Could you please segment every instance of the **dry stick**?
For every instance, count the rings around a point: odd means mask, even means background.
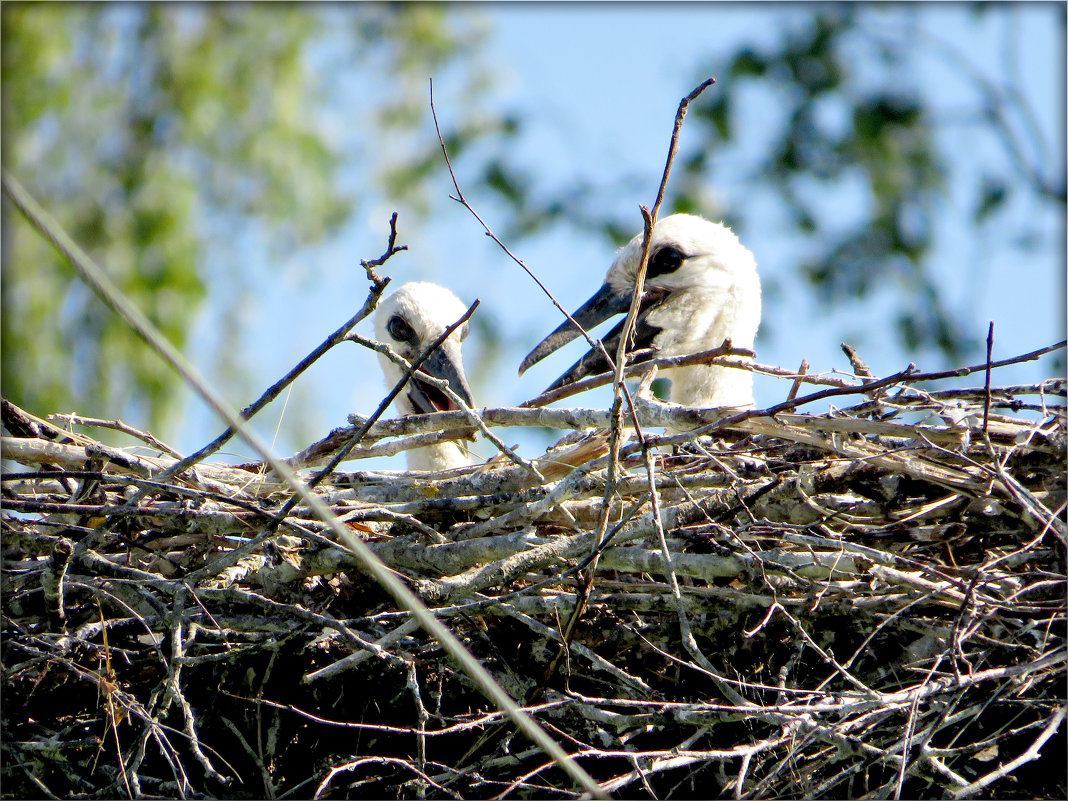
[[[181,454],[149,433],[141,431],[119,420],[107,420],[82,416],[72,413],[66,414],[51,414],[48,419],[64,421],[69,425],[78,425],[116,430],[139,439],[152,447],[177,459],[182,459]]]
[[[387,442],[380,442],[356,447],[345,457],[350,460],[365,459],[379,456],[388,457],[409,450],[437,444],[442,442],[469,439],[473,432],[454,428],[413,435],[408,437],[400,436]],[[349,435],[343,427],[334,430],[324,438],[295,455],[287,458],[287,464],[296,469],[318,466],[324,457],[335,452],[347,439]],[[362,418],[350,415],[350,420],[355,417],[362,424]],[[392,435],[384,437],[376,437],[379,441]],[[355,428],[349,427],[350,432]]]
[[[271,799],[276,798],[269,771],[260,755],[248,743],[241,731],[230,719],[223,715],[219,715],[219,719],[233,734],[245,752],[253,761],[259,769],[261,778],[266,796]]]
[[[915,373],[916,367],[911,362],[906,369],[880,380],[873,381],[860,387],[840,388],[833,388],[816,392],[790,401],[785,401],[762,410],[748,409],[697,429],[680,434],[660,437],[655,441],[657,445],[675,444],[731,427],[748,419],[756,417],[772,417],[781,412],[791,410],[799,406],[828,397],[864,393],[900,382]]]
[[[689,654],[693,657],[697,664],[683,662],[681,659],[676,660],[688,668],[700,670],[707,674],[725,696],[738,706],[747,707],[756,706],[731,686],[730,680],[720,675],[711,663],[698,648],[690,630],[688,621],[683,614],[680,614],[681,639]],[[679,481],[673,476],[676,484],[689,501],[710,522],[714,522],[708,513]],[[762,557],[746,545],[739,536],[738,541],[760,566],[761,574],[765,573]],[[769,607],[769,611],[779,604],[773,591],[773,599]],[[676,605],[682,607],[681,591],[676,599]],[[666,554],[666,541],[661,547]]]
[[[797,372],[798,378],[794,380],[786,399],[787,401],[791,401],[795,400],[802,384],[803,383],[802,378],[808,374],[809,364],[807,360],[803,358]]]
[[[630,354],[632,361],[623,368],[623,375],[629,378],[642,374],[652,367],[668,369],[679,366],[687,366],[697,364],[712,364],[750,369],[756,372],[764,372],[797,379],[797,375],[781,368],[759,365],[730,357],[752,357],[756,354],[752,350],[732,347],[729,340],[715,348],[697,353],[680,356],[656,358],[645,358],[655,354],[655,348],[637,351]],[[557,401],[613,382],[614,374],[610,371],[588,377],[545,392],[520,404],[520,408],[540,407]],[[853,386],[843,379],[829,379],[815,376],[810,379],[810,383],[825,383],[835,386]]]
[[[534,465],[521,457],[490,430],[482,419],[452,388],[447,380],[433,377],[424,373],[421,380],[434,386],[441,390],[482,434],[508,459],[526,471],[540,484],[544,484],[545,479]],[[403,369],[411,369],[411,364],[387,345],[373,341],[353,333],[349,338],[355,342],[384,355]],[[473,311],[473,305],[467,316]],[[476,300],[475,305],[480,301]]]
[[[989,321],[988,333],[986,342],[987,348],[984,392],[983,429],[984,435],[988,433],[988,423],[991,400],[991,369],[993,341],[994,320]]]
[[[715,77],[710,77],[704,81],[689,94],[681,100],[677,110],[665,165],[655,201],[651,210],[643,206],[639,206],[643,217],[644,230],[641,255],[629,310],[624,322],[617,351],[614,380],[616,387],[616,401],[620,401],[620,391],[623,387],[623,368],[626,362],[628,347],[641,303],[650,250],[652,234],[666,190],[674,160],[678,150],[678,143],[682,125],[690,103],[694,100],[707,88],[715,83]],[[633,404],[631,404],[631,414],[637,424]],[[614,427],[612,437],[617,436],[618,428]]]
[[[425,776],[427,758],[426,753],[426,738],[425,731],[429,715],[426,710],[421,697],[416,660],[408,662],[407,671],[408,675],[407,686],[412,696],[417,712],[418,729],[415,733],[417,746],[417,765],[420,776]],[[417,780],[417,792],[420,797],[425,797],[425,786]]]
[[[369,428],[377,421],[423,363],[453,332],[469,319],[480,302],[477,298],[461,318],[445,329],[443,333],[420,354],[366,422],[338,451],[328,463],[308,481],[305,488],[309,493],[323,480],[332,473],[364,436]],[[186,577],[192,585],[207,575],[213,575],[221,569],[234,565],[239,559],[255,550],[263,540],[270,536],[302,499],[303,494],[299,489],[271,519],[264,529],[242,546],[228,551],[207,565]],[[287,462],[286,470],[293,471]]]
[[[629,309],[623,324],[615,361],[607,360],[613,371],[614,395],[610,418],[609,450],[610,454],[605,487],[602,499],[602,511],[591,554],[591,561],[576,597],[576,602],[563,633],[563,642],[528,701],[537,699],[556,670],[562,654],[568,651],[578,621],[584,612],[588,598],[592,590],[600,553],[603,547],[611,506],[611,498],[615,491],[619,466],[623,394],[627,395],[628,406],[639,443],[644,452],[646,440],[638,421],[635,407],[623,380],[628,348],[642,298],[653,229],[666,189],[674,159],[677,153],[679,136],[689,103],[715,82],[715,78],[708,78],[681,101],[677,110],[665,166],[652,211],[640,205],[644,227],[641,256]],[[655,496],[655,480],[653,480],[654,514],[659,515],[659,508]],[[668,571],[674,581],[669,555],[665,555]],[[657,530],[662,532],[662,524],[657,516]],[[684,632],[689,626],[683,621]]]
[[[408,610],[462,667],[491,701],[508,713],[517,727],[543,750],[585,791],[597,797],[605,796],[598,783],[567,754],[500,686],[479,662],[410,590],[376,557],[371,549],[339,521],[322,499],[308,489],[285,463],[273,455],[267,445],[203,378],[190,362],[113,283],[108,277],[36,202],[7,170],[2,168],[2,182],[4,191],[38,231],[62,253],[103,302],[117,314],[194,388],[198,393],[302,498],[319,518],[328,524],[336,536],[350,548],[366,570],[384,587],[400,606]]]
[[[862,379],[870,379],[875,377],[870,368],[859,355],[855,348],[843,342],[841,348],[849,360],[856,376]]]
[[[186,734],[192,751],[209,776],[224,785],[230,784],[230,779],[218,773],[200,746],[199,738],[197,734],[193,710],[181,689],[181,677],[185,656],[185,640],[183,636],[183,612],[188,591],[184,586],[175,596],[173,611],[173,626],[171,634],[171,660],[167,667],[169,675],[166,681],[167,691],[164,702],[164,712],[171,703],[176,703],[181,710]]]
[[[20,760],[17,763],[23,771],[28,779],[41,791],[43,797],[56,801],[60,801],[60,797],[52,792],[40,779],[31,772],[27,764]],[[141,797],[139,791],[137,797]]]
[[[131,760],[130,771],[131,782],[137,789],[136,797],[142,797],[138,772],[147,754],[147,746],[150,739],[154,741],[167,762],[180,792],[193,793],[192,786],[184,767],[174,748],[166,736],[166,731],[175,731],[159,723],[156,719],[159,711],[150,715],[147,709],[144,715],[146,726],[139,740],[138,747]],[[150,704],[154,706],[164,688],[158,685]]]
[[[666,368],[704,363],[718,364],[794,380],[795,382],[830,386],[834,391],[826,390],[798,398],[795,394],[784,403],[766,410],[750,410],[759,415],[773,414],[832,396],[860,394],[896,383],[907,385],[928,381],[965,376],[987,370],[1035,360],[1048,353],[1065,348],[1067,339],[1022,355],[998,361],[949,370],[923,373],[915,371],[915,366],[882,379],[864,384],[855,384],[846,379],[839,379],[819,374],[803,374],[800,370],[796,373],[779,367],[738,361],[719,355],[727,352],[748,355],[749,351],[723,347],[685,356],[657,359],[628,366],[624,373],[629,377],[637,374],[651,366]],[[540,395],[521,404],[520,408],[538,407],[612,382],[612,373],[603,373]]]
[[[406,621],[382,637],[372,642],[363,642],[364,649],[351,654],[334,663],[306,674],[302,678],[302,683],[309,683],[323,678],[327,678],[356,666],[373,656],[385,657],[390,654],[385,647],[399,641],[418,629],[418,623],[410,617]]]
[[[373,311],[391,279],[379,277],[373,268],[383,264],[395,253],[409,249],[407,245],[396,245],[397,233],[396,225],[397,213],[393,212],[390,219],[390,232],[386,251],[376,259],[360,261],[373,285],[360,310],[274,384],[257,400],[241,411],[242,420],[248,420],[274,399],[290,384],[328,351],[344,340],[352,329]],[[235,435],[235,428],[231,425],[213,441],[166,471],[160,479],[164,481],[213,454]]]
[[[684,600],[678,582],[667,541],[661,516],[661,507],[655,479],[655,458],[651,454],[651,450],[647,445],[642,451],[648,478],[654,523],[664,562],[664,570],[669,579],[669,584],[679,620],[681,640],[688,653],[711,675],[715,676],[715,668],[700,650],[690,628]],[[744,698],[727,686],[714,678],[721,691],[735,703],[744,702]]]
[[[620,340],[615,373],[616,396],[618,404],[620,391],[624,389],[622,369],[626,359],[626,351],[636,320],[644,288],[652,236],[677,152],[681,128],[690,104],[707,88],[715,83],[715,77],[710,77],[697,86],[691,93],[681,100],[677,110],[665,165],[657,195],[652,209],[641,206],[644,226],[642,250],[630,308],[624,323]],[[690,629],[684,603],[671,560],[660,514],[660,506],[648,441],[639,429],[636,410],[628,395],[629,406],[646,467],[652,502],[654,520],[679,617],[681,637],[688,652],[707,670],[712,671],[712,665],[699,649]],[[622,422],[618,412],[613,417],[612,461],[616,464],[619,456],[618,429]],[[614,471],[610,469],[608,481],[611,486],[615,483]],[[588,577],[592,586],[595,564],[595,560]],[[606,501],[605,520],[608,506]]]
[[[354,770],[364,764],[375,764],[394,765],[407,769],[429,785],[440,791],[444,794],[448,791],[405,759],[390,757],[373,756],[353,760],[340,765],[333,766],[318,786],[312,798],[317,799],[322,798],[328,789],[334,777],[340,773]]]
[[[501,241],[464,197],[452,166],[437,118],[433,97],[433,80],[430,79],[430,107],[438,138],[450,176],[457,194],[450,197],[469,211],[481,225],[488,236],[519,266],[530,276],[556,307],[575,327],[585,339],[592,349],[600,350],[610,366],[614,368],[614,364],[600,340],[595,340],[579,325],[531,270]]]
[[[901,761],[895,783],[894,798],[900,800],[906,773],[912,767],[909,762],[910,753],[913,749],[913,740],[918,739],[921,758],[931,739],[936,733],[958,699],[944,705],[935,713],[934,720],[926,726],[926,731],[916,735],[915,731],[919,705],[918,695],[909,705],[908,718],[904,735],[901,744]],[[920,689],[927,686],[948,652],[942,651],[932,663],[920,685]],[[956,660],[954,656],[954,669],[956,672]],[[891,753],[897,748],[891,748]],[[952,638],[956,640],[956,633]],[[958,615],[957,622],[961,619]]]
[[[443,155],[457,194],[451,197],[465,207],[480,223],[488,236],[494,240],[512,260],[516,262],[535,282],[551,301],[582,335],[593,349],[599,350],[611,367],[615,370],[616,365],[600,340],[595,340],[581,327],[530,269],[506,247],[464,197],[449,158],[437,117],[433,99],[433,83],[431,79],[430,84],[430,105],[432,114]],[[528,702],[534,702],[546,682],[542,681],[528,698]],[[550,663],[545,680],[549,678],[557,663],[561,652],[558,652],[556,658]],[[618,438],[614,434],[611,443],[618,458]],[[565,650],[571,638],[565,637]],[[582,604],[578,604],[575,611],[580,613]],[[578,614],[573,614],[572,621],[578,620]],[[614,458],[612,463],[617,463],[618,459]],[[603,537],[603,525],[601,531]]]
[[[627,348],[640,307],[648,261],[652,234],[665,193],[674,161],[677,154],[681,128],[689,106],[704,90],[715,83],[715,77],[710,77],[697,86],[692,92],[681,100],[677,110],[665,165],[655,201],[651,210],[644,206],[640,206],[644,225],[644,232],[641,257],[638,268],[631,303],[622,331],[617,353],[617,361],[615,381],[618,385],[622,379],[621,366],[625,360]]]
[[[111,662],[111,653],[107,636],[107,631],[104,625],[103,609],[97,599],[97,607],[101,622],[102,647],[105,664],[104,676],[100,686],[106,698],[110,728],[114,737],[118,765],[128,797],[133,798],[121,746],[118,729],[119,721],[115,706],[114,695],[118,686]]]
[[[925,373],[917,372],[915,364],[910,363],[904,370],[860,386],[853,385],[831,388],[780,403],[764,409],[749,409],[694,430],[679,434],[659,436],[652,443],[658,446],[670,445],[689,441],[695,437],[707,435],[738,424],[750,418],[772,416],[825,398],[867,393],[898,383],[906,385],[922,382],[965,376],[988,369],[988,364],[982,364],[949,370]],[[1035,360],[1048,353],[1065,348],[1068,339],[1019,356],[990,363],[989,369]],[[636,445],[624,449],[625,454],[636,453],[641,447]]]
[[[343,729],[367,730],[399,734],[411,734],[419,732],[426,737],[436,737],[474,729],[481,729],[500,722],[505,715],[500,711],[480,713],[477,718],[465,716],[460,722],[449,725],[439,724],[441,728],[420,730],[411,727],[336,720],[314,714],[292,704],[279,703],[262,697],[248,697],[225,691],[222,692],[230,698],[279,710],[289,711],[298,716],[318,723]],[[547,711],[572,704],[567,698],[542,704],[527,711]],[[406,669],[407,663],[398,666]]]
[[[1061,706],[1051,717],[1045,728],[1023,754],[965,787],[950,791],[953,798],[963,798],[974,794],[978,791],[1013,772],[1018,767],[1041,756],[1040,750],[1047,740],[1053,736],[1064,720],[1068,710],[1068,706]]]
[[[1068,344],[1068,340],[1063,340],[1053,344],[1016,357],[960,368],[926,373],[916,373],[902,379],[902,383],[916,383],[922,381],[931,381],[954,377],[962,377],[978,372],[1010,365],[1027,361],[1032,361],[1048,353],[1065,348]]]

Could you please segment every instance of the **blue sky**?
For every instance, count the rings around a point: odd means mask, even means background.
[[[527,131],[513,155],[539,166],[539,186],[549,192],[580,176],[607,187],[622,175],[638,175],[645,188],[640,194],[610,198],[615,213],[633,216],[635,233],[641,224],[637,205],[654,201],[678,100],[695,85],[701,70],[726,58],[742,43],[776,41],[786,26],[802,24],[813,12],[809,5],[735,4],[496,4],[477,7],[490,29],[488,62],[496,80],[485,105],[517,110],[526,117]],[[888,330],[897,306],[910,300],[891,290],[829,312],[815,304],[795,271],[803,255],[773,198],[747,196],[740,176],[764,159],[761,122],[775,113],[775,96],[754,96],[745,110],[752,133],[732,164],[720,164],[721,183],[708,189],[711,216],[743,207],[747,223],[743,241],[755,254],[766,285],[778,288],[765,298],[766,335],[757,336],[758,361],[794,368],[806,357],[813,372],[849,368],[838,346],[843,338],[855,344],[878,375],[893,372],[915,360],[923,370],[946,367],[935,354],[903,354]],[[578,357],[579,344],[546,360],[518,379],[515,370],[524,353],[558,323],[555,311],[529,278],[484,236],[476,220],[447,197],[453,188],[442,163],[428,220],[417,225],[401,208],[401,238],[412,250],[389,263],[395,282],[430,279],[448,285],[465,301],[482,298],[481,314],[491,315],[505,335],[504,356],[489,376],[481,369],[483,349],[475,334],[464,347],[479,406],[514,405],[538,393]],[[1010,210],[1003,230],[977,241],[950,197],[948,223],[939,229],[933,260],[949,302],[984,335],[988,320],[995,320],[995,359],[1020,354],[1063,338],[1065,313],[1063,221],[1018,201]],[[354,312],[365,296],[366,285],[354,263],[382,252],[391,199],[372,194],[337,240],[294,254],[281,266],[252,238],[244,248],[260,287],[243,309],[239,349],[257,395]],[[1064,53],[1053,5],[1032,4],[1015,10],[1019,33],[1008,40],[1028,43],[1014,57],[1050,159],[1064,163]],[[343,423],[348,412],[370,413],[385,392],[374,354],[346,344],[305,376],[296,389],[312,419],[302,419],[300,428],[323,433]],[[561,224],[513,248],[568,308],[574,308],[598,287],[615,251],[612,244]],[[878,8],[887,35],[928,36],[960,51],[983,74],[995,78],[1007,44],[1000,11],[974,24],[963,4]],[[969,101],[963,65],[941,55],[917,59],[913,67],[937,113],[950,116]],[[994,140],[949,130],[952,175],[973,175],[986,160],[1006,158]],[[183,425],[172,438],[179,450],[189,451],[217,432],[204,411],[192,401]],[[996,383],[1038,381],[1050,371],[1049,361],[1001,371]],[[773,379],[757,379],[757,404],[766,406],[783,399],[790,385]],[[450,98],[448,76],[441,75],[436,106],[443,120],[469,113]],[[202,328],[191,356],[207,367],[220,343]],[[858,70],[874,84],[897,80],[858,52]],[[503,437],[533,455],[545,440],[523,431],[508,431]],[[505,207],[476,201],[478,212],[498,230],[507,223]],[[1025,233],[1037,234],[1047,245],[1022,257],[1012,240]],[[848,187],[826,201],[847,210],[865,198]],[[285,435],[296,427],[282,416],[278,446],[283,455],[301,446]],[[267,410],[259,425],[268,436],[282,413],[280,401]],[[575,405],[604,405],[608,395],[603,391],[566,402]],[[353,175],[360,175],[368,152],[354,150]],[[343,114],[359,116],[361,98],[353,96]],[[404,468],[400,458],[374,462],[377,467]],[[434,136],[428,108],[420,136]],[[493,452],[481,442],[475,449],[485,457]]]

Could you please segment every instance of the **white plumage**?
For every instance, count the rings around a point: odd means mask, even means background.
[[[449,290],[430,282],[411,282],[402,286],[384,299],[376,311],[375,322],[376,338],[387,344],[411,363],[451,325],[463,316],[467,307]],[[466,321],[427,359],[393,402],[402,414],[409,415],[457,409],[456,404],[438,388],[420,379],[420,372],[447,381],[451,389],[470,407],[473,403],[463,366],[461,343],[469,331]],[[437,471],[468,465],[469,461],[452,441],[407,451],[408,469]],[[396,364],[380,353],[380,361],[386,384],[391,388],[399,382],[405,372]]]
[[[658,221],[653,231],[641,310],[635,325],[633,349],[653,347],[660,357],[681,356],[717,347],[729,336],[734,347],[752,349],[760,320],[762,294],[754,256],[727,227],[689,214],[675,214]],[[707,407],[749,407],[754,404],[750,371],[717,366],[698,365],[671,369],[664,374],[672,380],[670,400],[684,405]],[[621,250],[608,272],[603,287],[571,316],[587,330],[611,316],[628,311],[640,262],[643,236],[638,234]],[[519,373],[580,334],[570,322],[566,322],[543,340],[524,360]],[[587,375],[605,372],[608,366],[599,351],[591,351],[553,384],[553,388],[571,383]],[[622,323],[602,340],[610,355],[615,357]]]

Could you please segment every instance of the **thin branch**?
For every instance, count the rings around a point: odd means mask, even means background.
[[[118,289],[98,266],[61,229],[4,168],[2,174],[4,191],[25,214],[31,223],[66,256],[79,274],[102,300],[183,377],[214,411],[224,418],[261,457],[333,531],[335,535],[353,551],[366,569],[402,607],[410,611],[420,623],[464,668],[488,698],[511,716],[515,724],[557,763],[576,784],[595,797],[605,797],[599,785],[531,718],[515,702],[500,686],[481,664],[399,579],[381,563],[369,548],[338,520],[326,504],[298,479],[286,464],[273,455],[268,447],[235,411],[209,386],[196,369]]]
[[[533,280],[555,306],[575,327],[585,339],[592,349],[600,351],[610,365],[614,364],[601,342],[592,338],[582,326],[578,324],[535,274],[527,267],[525,263],[511,252],[464,197],[451,163],[437,117],[433,96],[433,82],[431,78],[430,83],[430,107],[441,149],[452,181],[457,194],[450,197],[459,203],[471,213],[483,228],[486,234]]]
[[[652,368],[663,369],[702,364],[736,367],[757,372],[778,371],[786,374],[793,379],[797,376],[779,368],[764,367],[730,357],[752,357],[756,353],[747,349],[735,348],[728,342],[718,347],[698,353],[679,356],[657,358],[646,361],[635,361],[625,366],[622,372],[622,377],[634,377],[645,373]],[[592,389],[612,383],[616,380],[613,372],[606,372],[577,381],[546,392],[530,400],[524,402],[519,406],[526,408],[543,406]],[[841,380],[811,377],[810,383],[830,383],[835,386],[852,386]]]
[[[1056,732],[1068,713],[1068,706],[1062,706],[1051,716],[1047,724],[1037,738],[1021,755],[972,783],[960,788],[954,789],[951,793],[954,798],[963,798],[973,795],[978,791],[1009,775],[1023,764],[1038,759],[1041,755],[1040,751],[1043,746]]]
[[[986,341],[986,365],[984,391],[983,423],[982,428],[984,434],[988,434],[988,427],[991,398],[990,391],[991,379],[994,323],[992,319],[989,323],[988,333]]]
[[[421,380],[438,388],[453,402],[471,424],[475,427],[508,459],[528,472],[539,484],[544,483],[545,479],[533,464],[519,456],[514,449],[509,447],[489,429],[483,420],[453,389],[448,381],[423,373]],[[384,355],[403,369],[409,371],[409,376],[414,374],[413,368],[406,360],[387,345],[353,334],[349,338],[360,344]],[[476,300],[463,319],[469,318],[480,301]],[[454,331],[458,324],[449,329]]]
[[[96,418],[80,416],[73,413],[49,415],[49,419],[63,421],[70,425],[78,425],[110,429],[133,436],[152,447],[177,459],[183,458],[178,452],[149,433],[141,431],[119,420],[107,420]]]

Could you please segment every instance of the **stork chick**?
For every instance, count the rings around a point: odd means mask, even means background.
[[[376,339],[387,344],[411,363],[451,325],[467,311],[465,305],[449,290],[430,282],[411,282],[402,286],[384,299],[376,310],[375,323]],[[463,367],[461,344],[468,332],[467,321],[455,331],[426,359],[394,401],[400,413],[406,415],[453,410],[459,408],[444,392],[421,378],[421,374],[447,381],[451,389],[469,406],[474,405]],[[409,470],[439,471],[468,465],[469,461],[454,442],[443,442],[406,452]],[[387,386],[391,388],[400,381],[404,373],[401,367],[380,353],[380,361]]]
[[[752,349],[761,314],[760,284],[754,256],[727,227],[693,215],[675,214],[658,221],[652,232],[645,283],[630,350],[654,347],[657,358],[685,355],[719,347],[728,336],[734,347]],[[671,380],[670,401],[689,406],[712,407],[753,407],[752,374],[747,370],[696,364],[664,371]],[[603,286],[571,316],[587,331],[612,316],[628,312],[641,259],[643,235],[637,235],[622,249],[609,269]],[[532,365],[581,334],[569,320],[546,337],[525,358],[519,370],[520,375]],[[608,370],[608,364],[599,350],[590,350],[548,389],[553,389]],[[610,356],[615,357],[623,325],[622,321],[602,341]]]

